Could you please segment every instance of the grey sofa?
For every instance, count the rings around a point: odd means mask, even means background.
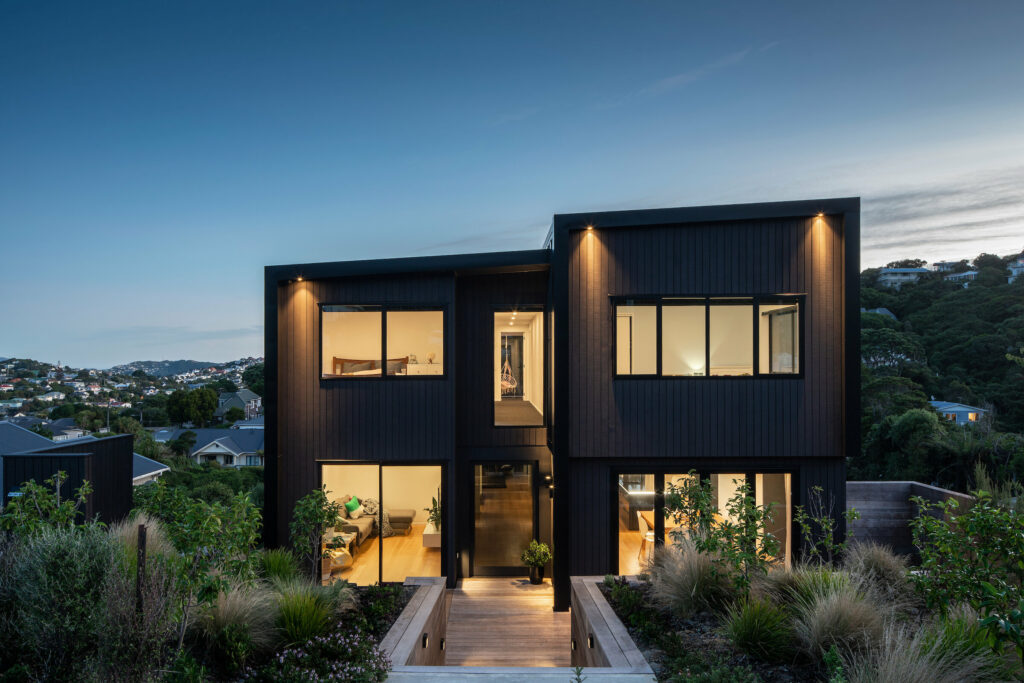
[[[344,518],[339,526],[334,527],[337,531],[357,534],[356,544],[361,545],[377,534],[377,528],[375,516],[371,515],[363,515],[355,519],[348,517],[348,513],[343,506],[352,497],[347,495],[335,500],[342,505],[342,514]]]

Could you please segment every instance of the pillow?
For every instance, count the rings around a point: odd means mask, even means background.
[[[350,518],[357,519],[362,516],[366,514],[363,506],[361,504],[349,513]]]
[[[372,516],[377,514],[379,505],[378,506],[378,501],[374,498],[368,498],[361,501],[361,505],[364,509],[363,514]]]
[[[351,496],[346,495],[339,498],[334,499],[332,502],[339,504],[339,511],[341,519],[348,519],[348,511],[345,507],[345,503],[347,503]]]
[[[345,361],[342,366],[342,374],[346,374],[373,369],[371,361]]]
[[[359,500],[353,495],[344,505],[344,507],[347,511],[350,516],[360,505]]]

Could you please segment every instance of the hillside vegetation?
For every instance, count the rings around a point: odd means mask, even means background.
[[[865,309],[886,308],[897,317],[865,312],[862,316],[862,456],[850,460],[850,479],[911,479],[962,490],[975,485],[971,479],[975,462],[982,462],[999,477],[1024,479],[1024,334],[1024,277],[1008,285],[1005,258],[982,254],[972,264],[979,277],[966,288],[933,272],[897,291],[878,285],[878,269],[865,270],[861,277],[861,304]],[[930,398],[974,405],[989,411],[981,423],[965,427],[949,424],[927,405]]]

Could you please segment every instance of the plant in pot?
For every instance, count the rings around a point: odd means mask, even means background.
[[[436,533],[440,533],[442,522],[442,510],[440,502],[440,491],[438,488],[437,497],[432,497],[432,503],[431,507],[423,509],[428,513],[428,521],[433,527]]]
[[[521,561],[530,568],[530,582],[533,584],[539,584],[543,582],[544,572],[544,566],[552,559],[552,553],[547,544],[532,540],[527,548],[523,550],[521,557]]]

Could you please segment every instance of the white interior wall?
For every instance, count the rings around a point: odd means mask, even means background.
[[[387,313],[387,358],[392,359],[415,355],[418,363],[427,364],[430,353],[434,353],[433,364],[443,364],[443,313],[439,311],[392,311]]]
[[[662,310],[662,364],[663,374],[689,376],[705,374],[705,306],[664,306]]]
[[[322,318],[322,367],[327,374],[331,374],[332,357],[346,358],[358,360],[380,360],[382,317],[381,312],[334,312],[324,311]]]
[[[502,333],[521,333],[523,337],[523,366],[524,400],[529,401],[543,415],[543,344],[544,340],[542,312],[518,312],[514,322],[509,312],[498,312],[494,317],[493,377],[492,382],[494,401],[501,401],[500,385],[501,361],[500,351],[502,340]]]
[[[619,366],[619,374],[655,374],[657,370],[657,306],[628,306],[617,306],[616,315],[621,322],[617,322],[617,332],[621,335],[616,339],[617,356],[623,364]],[[622,355],[617,350],[624,346],[631,350],[631,357]],[[631,320],[632,339],[630,344],[630,327],[623,318]],[[630,372],[628,363],[631,359],[632,372]]]
[[[710,333],[710,365],[715,374],[726,375],[753,374],[753,332],[752,307],[740,305],[730,306],[712,306],[710,308],[710,319],[709,323]]]
[[[356,465],[340,464],[338,465],[324,465],[322,472],[323,484],[329,500],[337,500],[346,495],[354,495],[361,500],[368,498],[378,498],[378,466],[374,464],[366,465]]]

